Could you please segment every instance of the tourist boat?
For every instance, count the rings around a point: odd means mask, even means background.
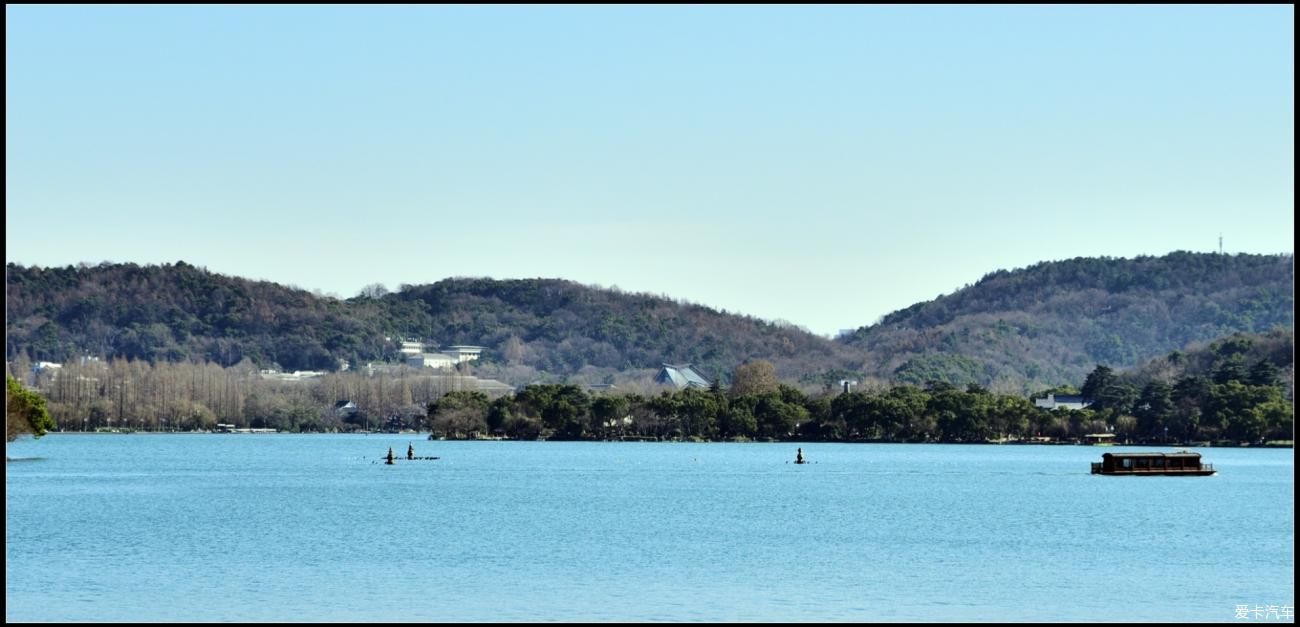
[[[1155,475],[1176,476],[1207,476],[1216,473],[1211,464],[1202,464],[1200,453],[1185,451],[1171,453],[1104,453],[1102,462],[1092,462],[1091,467],[1091,474],[1151,476]]]

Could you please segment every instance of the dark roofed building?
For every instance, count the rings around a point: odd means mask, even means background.
[[[659,373],[655,376],[654,382],[664,385],[671,385],[678,389],[683,389],[688,387],[709,388],[711,384],[692,368],[691,364],[677,365],[665,363]]]

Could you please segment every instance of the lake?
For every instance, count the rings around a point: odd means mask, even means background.
[[[1106,477],[1089,474],[1089,463],[1126,447],[907,444],[496,442],[432,441],[408,435],[165,434],[55,434],[8,444],[6,471],[6,621],[1106,621],[1234,621],[1237,606],[1294,606],[1294,462],[1292,449],[1196,449],[1220,472],[1212,477]],[[409,444],[434,461],[380,462],[390,446],[400,458]],[[791,464],[799,446],[811,464]]]

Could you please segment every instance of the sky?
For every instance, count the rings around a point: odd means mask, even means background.
[[[190,263],[218,273],[281,283],[346,298],[370,284],[424,284],[450,277],[555,278],[670,297],[833,334],[973,283],[989,272],[1084,256],[1135,257],[1188,249],[1259,253],[1293,253],[1294,7],[1286,6],[62,6],[6,6],[6,262],[59,267],[83,262]]]

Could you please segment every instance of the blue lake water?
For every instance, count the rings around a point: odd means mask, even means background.
[[[1209,478],[1091,476],[1088,464],[1124,447],[951,445],[482,442],[432,442],[404,435],[54,434],[9,444],[6,468],[6,621],[1234,621],[1237,606],[1294,605],[1294,486],[1292,449],[1198,449],[1220,473]],[[401,456],[408,445],[440,460],[376,463],[390,446]],[[790,464],[799,445],[812,464]]]

